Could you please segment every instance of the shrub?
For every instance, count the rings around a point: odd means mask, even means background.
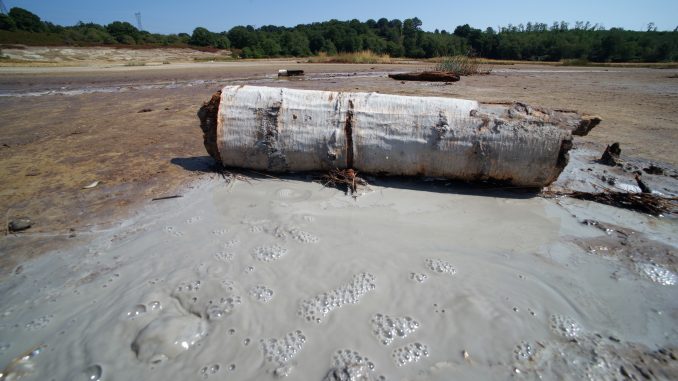
[[[463,76],[467,75],[482,74],[486,74],[490,72],[481,70],[481,63],[478,58],[467,55],[454,55],[456,56],[443,57],[440,63],[435,66],[435,70],[440,71],[453,72]]]

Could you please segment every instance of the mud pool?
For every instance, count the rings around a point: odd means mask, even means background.
[[[678,301],[675,262],[653,262],[651,255],[636,256],[632,265],[619,256],[599,255],[600,247],[625,228],[642,239],[644,251],[658,247],[676,256],[676,222],[570,199],[547,199],[497,191],[482,194],[453,185],[385,180],[369,186],[356,198],[302,179],[205,180],[181,198],[152,202],[140,216],[98,233],[88,246],[54,252],[22,264],[0,283],[0,363],[8,365],[2,379],[49,380],[286,379],[290,380],[509,379],[619,379],[625,374],[670,379],[677,376]]]

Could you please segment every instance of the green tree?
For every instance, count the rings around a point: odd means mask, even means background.
[[[0,14],[0,30],[5,30],[12,31],[17,29],[16,23],[14,21],[10,16],[4,14]]]
[[[271,38],[264,38],[260,44],[261,49],[264,55],[270,57],[275,57],[281,54],[281,48],[277,41]]]
[[[111,36],[118,42],[124,44],[135,44],[139,36],[139,30],[131,24],[127,22],[114,21],[106,26],[106,29]]]
[[[33,32],[44,32],[46,28],[44,24],[38,16],[24,9],[16,7],[10,9],[8,16],[14,21],[17,28],[21,30]]]
[[[282,33],[281,42],[281,47],[284,53],[288,55],[295,56],[305,56],[310,55],[309,42],[305,35],[303,33],[294,31]]]
[[[215,44],[214,34],[205,28],[201,27],[198,27],[194,29],[188,44],[199,46],[211,46]]]
[[[234,48],[241,49],[245,47],[254,47],[257,43],[257,36],[252,27],[237,26],[229,30],[227,36],[231,43]]]

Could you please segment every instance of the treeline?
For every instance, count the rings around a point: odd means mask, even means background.
[[[426,58],[470,53],[485,58],[516,60],[555,61],[566,59],[580,59],[598,62],[645,62],[678,61],[678,27],[671,32],[657,31],[653,24],[648,25],[647,31],[631,31],[620,28],[606,29],[599,25],[581,21],[571,25],[565,22],[520,24],[482,30],[466,25],[457,26],[452,32],[441,30],[426,32],[421,29],[422,21],[417,18],[401,20],[384,18],[362,22],[356,19],[348,21],[331,20],[326,22],[298,25],[291,28],[268,25],[257,28],[250,26],[237,26],[217,34],[199,26],[190,35],[185,33],[164,35],[139,30],[128,22],[117,21],[104,26],[92,23],[79,23],[73,26],[65,27],[42,21],[37,15],[20,8],[12,8],[8,15],[0,15],[0,43],[88,45],[113,44],[163,46],[198,46],[232,50],[242,58],[252,58],[288,56],[307,56],[323,53],[331,55],[341,52],[353,52],[367,50],[396,57]]]

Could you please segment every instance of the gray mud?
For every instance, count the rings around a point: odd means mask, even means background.
[[[407,183],[389,179],[363,189],[357,199],[305,180],[250,179],[226,184],[221,180],[206,181],[184,197],[152,203],[141,217],[96,235],[89,245],[52,253],[24,263],[0,284],[0,363],[9,364],[6,375],[31,380],[288,379],[292,380],[357,379],[592,379],[611,380],[648,375],[655,379],[675,379],[678,306],[675,279],[676,222],[564,198],[551,200],[497,191],[482,195],[460,191],[456,185]]]

